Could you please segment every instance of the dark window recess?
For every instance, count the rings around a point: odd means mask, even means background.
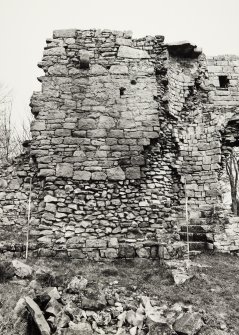
[[[122,87],[118,90],[120,90],[120,96],[123,96],[126,89],[123,87]]]
[[[220,88],[228,88],[229,84],[229,80],[227,76],[223,75],[224,76],[219,76],[219,82]]]

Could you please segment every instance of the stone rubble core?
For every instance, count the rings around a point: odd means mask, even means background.
[[[205,231],[200,219],[205,220],[215,205],[222,202],[218,188],[226,149],[237,145],[239,92],[239,58],[235,56],[221,56],[207,59],[200,49],[186,41],[165,45],[163,36],[132,39],[131,33],[106,30],[55,30],[52,39],[47,39],[42,61],[38,64],[43,70],[45,75],[38,78],[42,85],[42,91],[33,93],[31,101],[32,112],[35,118],[31,126],[32,140],[24,155],[18,158],[13,165],[2,168],[0,174],[0,228],[2,239],[0,250],[5,253],[13,252],[18,256],[24,252],[27,226],[27,208],[31,179],[32,183],[30,236],[29,250],[30,255],[98,259],[130,258],[138,257],[171,259],[184,256],[187,250],[183,236],[185,205],[184,180],[186,179],[190,220],[199,219],[198,227],[205,234],[197,235],[193,223],[190,246],[192,251],[209,246],[225,251],[239,251],[239,237],[231,239],[224,249],[221,235],[224,231],[213,230],[211,226]],[[229,81],[228,87],[221,88],[220,77]]]

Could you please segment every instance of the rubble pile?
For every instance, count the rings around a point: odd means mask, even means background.
[[[133,286],[129,289],[120,285],[118,281],[111,282],[107,285],[92,281],[81,276],[75,276],[63,283],[55,275],[53,271],[46,267],[38,268],[29,272],[29,266],[18,261],[18,264],[14,264],[16,272],[21,280],[28,280],[29,289],[28,296],[23,297],[18,301],[12,314],[15,335],[29,335],[33,334],[46,335],[54,334],[59,335],[90,335],[97,334],[104,335],[108,334],[123,335],[154,335],[158,334],[169,335],[226,335],[230,334],[223,322],[219,323],[217,328],[210,323],[205,311],[196,309],[191,304],[180,302],[171,303],[166,301],[160,301],[157,296],[149,297],[138,290],[137,286]],[[48,287],[43,279],[50,275],[55,285]],[[18,271],[22,266],[22,271]]]

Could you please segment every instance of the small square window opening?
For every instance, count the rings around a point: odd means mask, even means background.
[[[220,88],[222,88],[227,89],[229,85],[229,80],[227,76],[225,75],[221,75],[223,76],[219,76],[219,82]]]

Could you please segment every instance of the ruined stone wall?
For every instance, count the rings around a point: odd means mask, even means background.
[[[31,212],[34,213],[38,207],[38,194],[40,185],[36,178],[34,181],[35,169],[34,164],[32,164],[29,153],[27,151],[15,159],[14,162],[1,165],[0,174],[0,253],[8,254],[6,253],[14,254],[21,257],[24,254],[25,250],[27,235],[27,219],[29,207],[29,197],[31,192]],[[37,248],[37,244],[32,241],[29,246],[30,251]],[[35,184],[34,190],[31,190],[31,186],[32,180]]]
[[[55,31],[53,40],[48,40],[40,66],[45,70],[45,76],[40,78],[43,92],[34,94],[32,100],[32,110],[36,117],[32,127],[32,140],[31,153],[35,159],[39,171],[38,176],[45,181],[41,196],[42,201],[39,211],[39,216],[35,218],[35,229],[38,233],[38,243],[43,245],[40,254],[67,254],[73,257],[86,258],[113,257],[134,257],[135,255],[147,257],[158,257],[158,243],[166,242],[168,249],[164,251],[175,255],[175,249],[170,246],[178,237],[171,205],[178,200],[174,188],[174,177],[168,158],[162,159],[164,155],[158,142],[160,130],[159,111],[162,92],[155,74],[157,69],[163,68],[164,49],[162,36],[134,40],[126,33],[103,31]]]
[[[210,88],[210,99],[212,103],[216,106],[227,108],[234,107],[238,107],[239,103],[239,56],[227,55],[229,56],[221,56],[211,57],[207,59],[208,77]],[[224,76],[227,83],[220,85],[220,77],[222,77]]]
[[[42,92],[34,92],[31,102],[32,112],[35,117],[31,128],[32,138],[30,155],[33,163],[24,165],[24,160],[11,171],[25,170],[23,174],[16,172],[20,179],[18,188],[23,198],[19,201],[17,192],[14,196],[10,188],[13,172],[7,170],[2,172],[4,193],[0,200],[7,217],[11,218],[9,205],[14,205],[14,214],[26,219],[27,198],[29,193],[29,176],[32,176],[33,204],[30,229],[30,246],[36,255],[95,259],[110,258],[150,257],[156,258],[163,254],[166,258],[183,256],[186,249],[179,236],[180,224],[185,218],[185,203],[184,180],[186,184],[190,217],[207,215],[215,204],[221,201],[218,186],[222,164],[223,133],[227,124],[237,115],[237,83],[234,73],[235,59],[229,61],[231,65],[221,69],[227,74],[231,86],[220,90],[215,83],[221,63],[217,59],[209,60],[194,46],[188,43],[164,46],[162,36],[132,39],[130,32],[119,32],[91,30],[66,30],[54,32],[52,39],[48,39],[40,66],[46,74],[38,79],[42,84]],[[23,225],[10,220],[16,229],[24,231]],[[226,104],[228,95],[233,104]],[[11,202],[7,201],[8,191],[11,195]]]

